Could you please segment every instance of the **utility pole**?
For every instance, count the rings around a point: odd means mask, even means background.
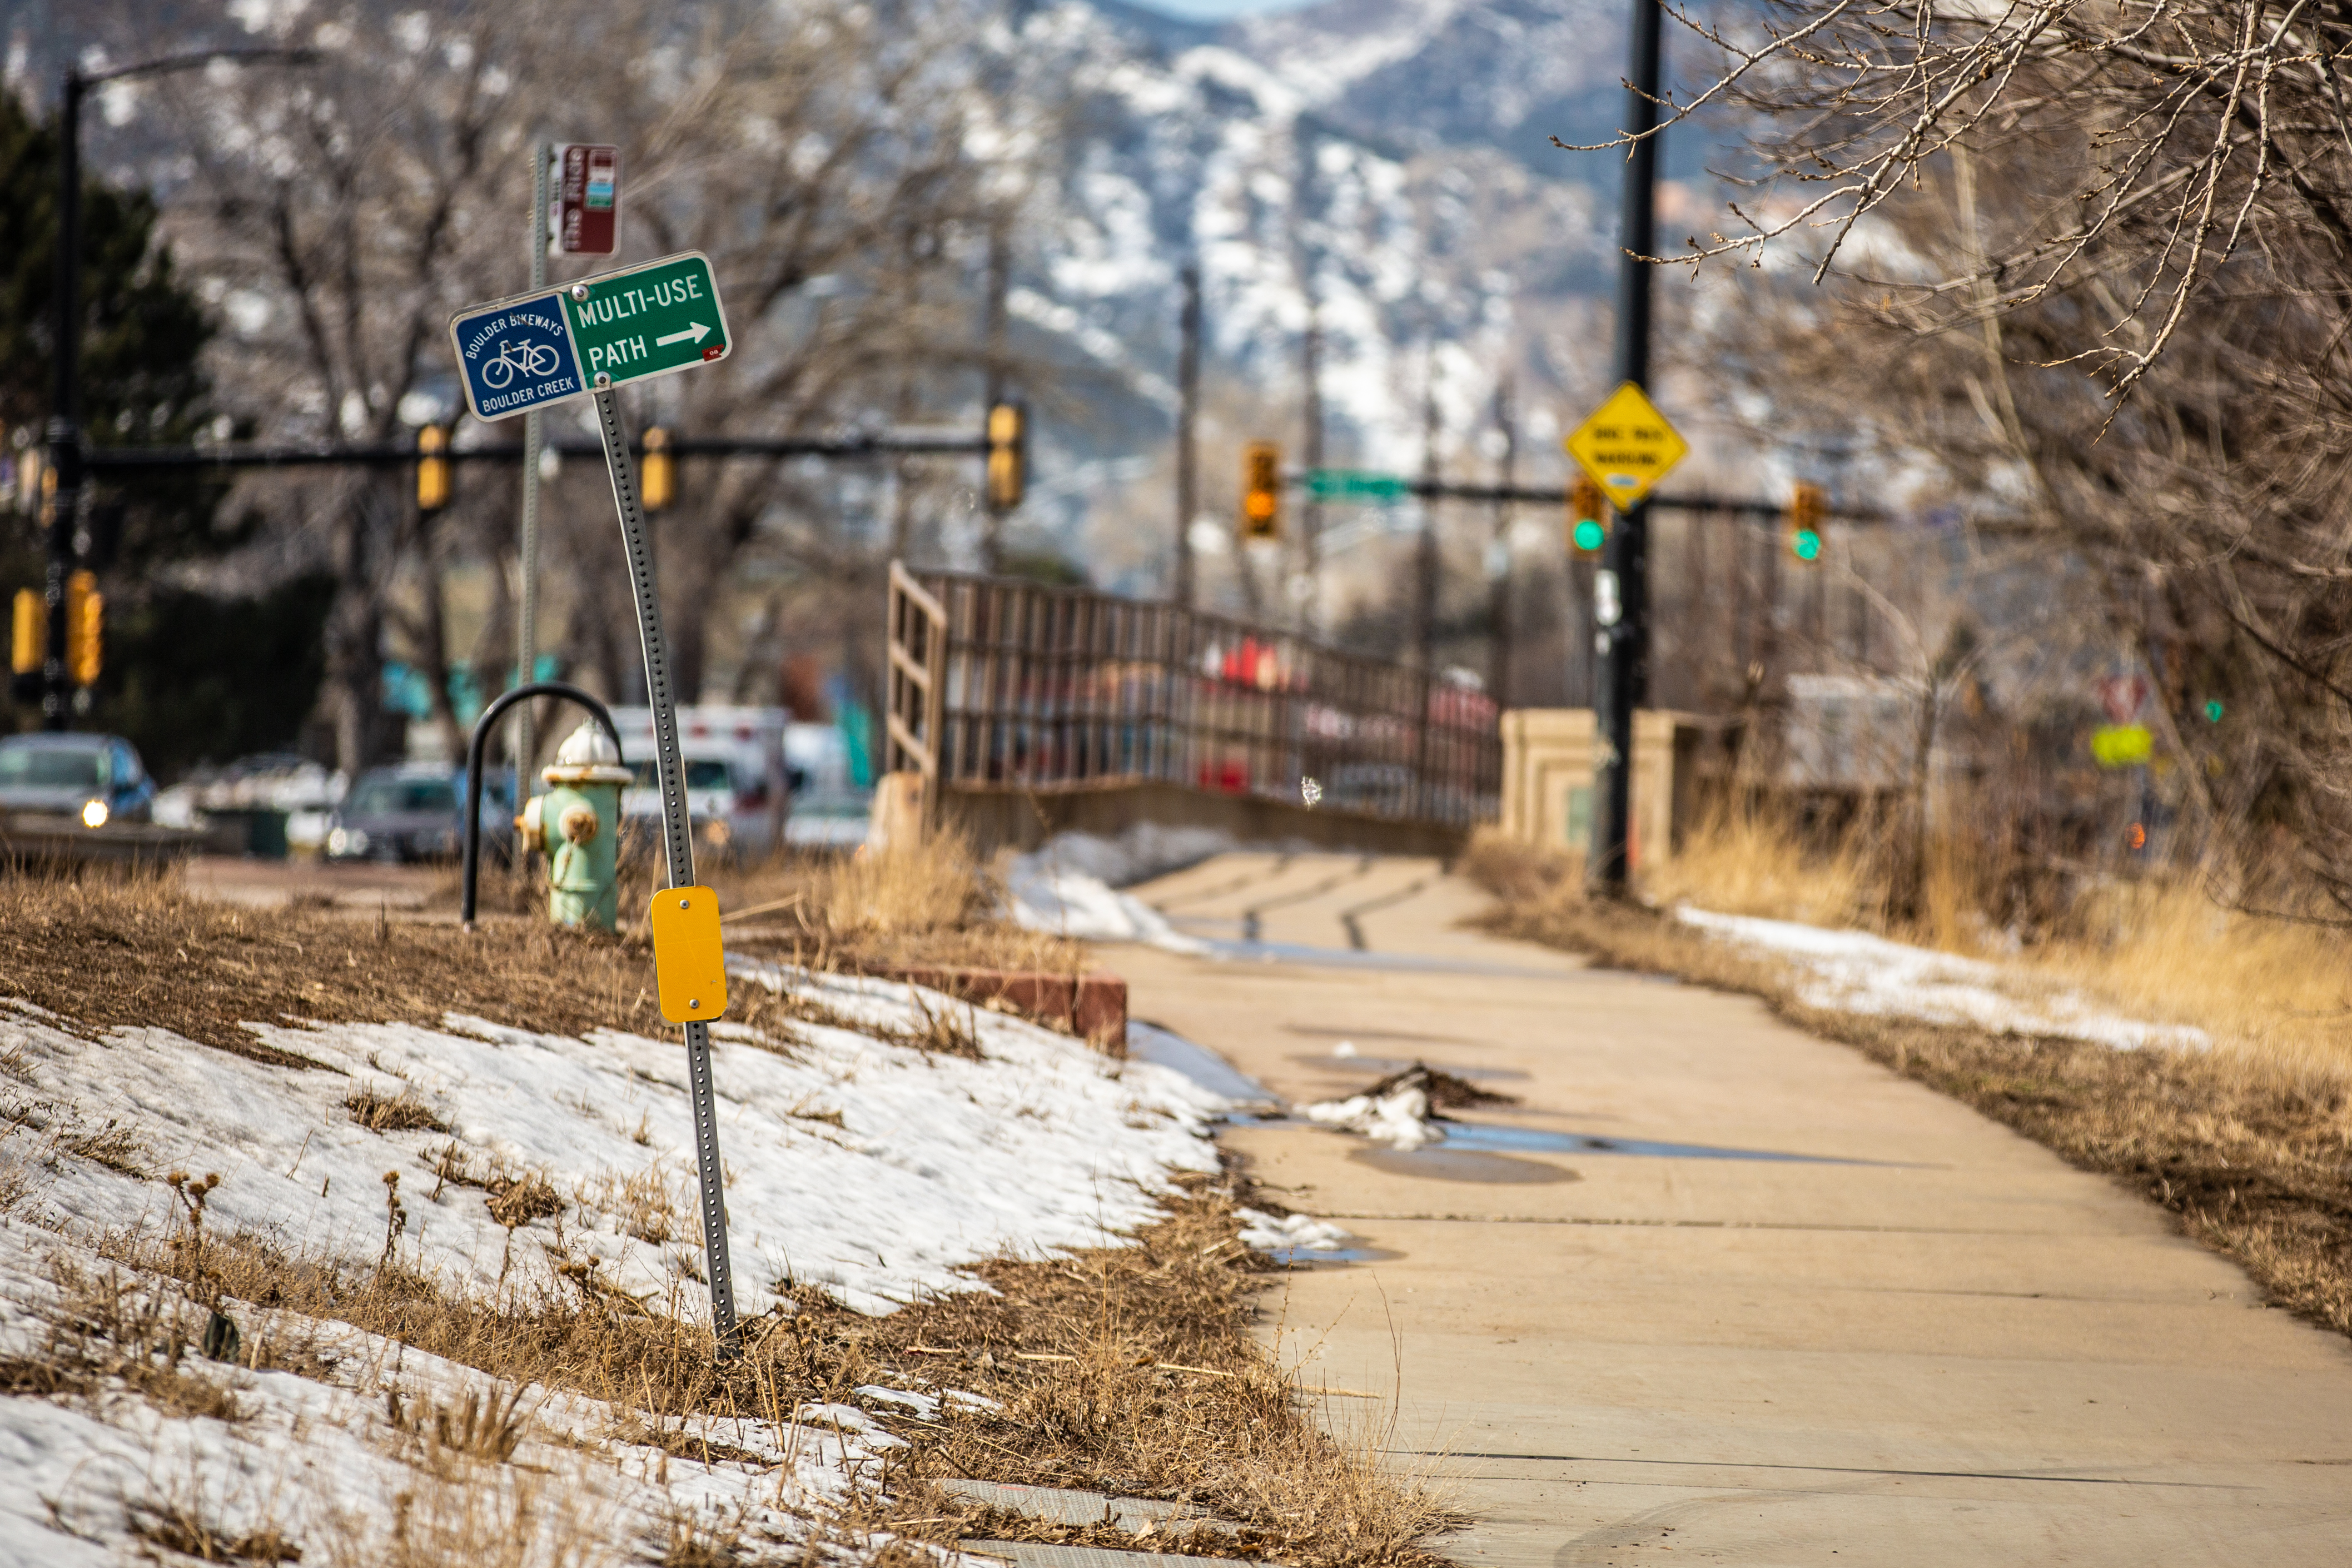
[[[1001,214],[991,226],[986,284],[984,409],[992,410],[1004,401],[1009,282],[1009,249],[1005,218]],[[1004,511],[992,505],[988,507],[982,546],[982,570],[992,576],[1001,570]]]
[[[1325,423],[1319,390],[1319,362],[1321,344],[1319,312],[1310,284],[1307,304],[1308,315],[1302,344],[1303,419],[1302,455],[1304,465],[1311,474],[1325,465]],[[1298,606],[1301,631],[1312,636],[1316,630],[1316,609],[1319,599],[1323,510],[1320,497],[1310,487],[1301,507],[1301,539],[1303,549],[1303,574],[1308,591]]]
[[[537,555],[543,441],[542,412],[533,409],[524,414],[521,508],[520,524],[517,683],[525,685],[536,680]],[[550,144],[533,142],[532,214],[529,229],[529,287],[534,291],[545,288],[548,278],[550,177],[553,149]],[[518,704],[514,800],[518,812],[531,796],[530,765],[536,753],[532,704]]]
[[[48,464],[57,479],[47,522],[47,562],[44,588],[47,619],[41,698],[43,727],[55,731],[68,729],[67,585],[78,556],[83,465],[79,423],[78,364],[80,328],[78,295],[80,230],[79,115],[89,81],[70,67],[64,77],[58,132],[60,176],[56,259],[52,412],[47,429]]]
[[[1625,894],[1630,870],[1633,716],[1647,696],[1647,506],[1627,507],[1610,534],[1595,588],[1596,645],[1602,665],[1595,699],[1596,778],[1588,882],[1594,892],[1613,897]],[[1653,277],[1646,258],[1654,253],[1654,193],[1662,45],[1662,0],[1632,0],[1628,92],[1624,134],[1632,139],[1625,167],[1621,219],[1621,258],[1616,315],[1615,382],[1648,388]]]
[[[81,322],[79,295],[81,183],[79,141],[79,115],[89,89],[113,81],[181,72],[216,61],[311,64],[320,57],[315,49],[267,47],[211,49],[88,74],[69,66],[63,78],[58,126],[59,179],[54,295],[52,409],[47,431],[49,466],[56,479],[49,516],[45,595],[47,623],[42,677],[43,727],[58,732],[69,728],[72,715],[68,674],[67,583],[89,543],[81,527],[86,465],[79,419],[79,351]]]
[[[1195,564],[1190,531],[1199,512],[1197,485],[1197,428],[1202,320],[1201,277],[1197,264],[1182,268],[1178,371],[1179,400],[1176,435],[1176,500],[1173,601],[1180,608],[1192,609],[1196,600]]]
[[[1422,523],[1417,543],[1413,609],[1413,643],[1416,661],[1425,678],[1433,674],[1435,624],[1439,603],[1440,554],[1436,528],[1437,499],[1432,495],[1423,498]],[[1438,437],[1439,413],[1436,397],[1436,364],[1433,336],[1428,341],[1425,356],[1423,482],[1433,486],[1439,481]]]
[[[1490,549],[1490,694],[1498,707],[1507,704],[1514,627],[1510,539],[1513,508],[1509,499],[1498,497],[1495,506],[1493,543]],[[1512,379],[1507,371],[1496,382],[1494,403],[1496,423],[1502,439],[1497,473],[1497,489],[1507,493],[1515,485],[1516,434]]]

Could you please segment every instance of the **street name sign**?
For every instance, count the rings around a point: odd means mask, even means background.
[[[563,254],[611,255],[617,247],[617,180],[619,148],[596,144],[566,144],[560,151],[560,179],[554,230],[557,246]]]
[[[731,344],[709,259],[699,253],[683,253],[654,262],[470,308],[452,317],[450,330],[470,410],[480,421],[497,420],[617,386],[717,361],[727,356]]]
[[[1318,499],[1340,498],[1394,499],[1408,494],[1409,482],[1400,476],[1372,471],[1329,468],[1308,469],[1304,477],[1307,493]]]
[[[1564,443],[1568,452],[1602,489],[1612,504],[1621,511],[1642,502],[1690,448],[1636,384],[1629,382],[1620,386]]]

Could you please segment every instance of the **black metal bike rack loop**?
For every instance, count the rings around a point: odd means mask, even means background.
[[[592,694],[565,682],[533,682],[514,688],[495,698],[478,718],[469,742],[467,763],[467,798],[463,862],[462,928],[470,932],[475,927],[480,840],[480,807],[483,789],[483,761],[488,739],[499,718],[517,703],[540,695],[566,699],[586,707],[613,741],[617,755],[621,747],[620,736],[605,705]]]

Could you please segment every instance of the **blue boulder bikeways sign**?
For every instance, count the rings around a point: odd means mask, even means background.
[[[684,253],[654,262],[470,308],[452,319],[451,332],[470,408],[476,418],[488,422],[633,382],[718,361],[732,346],[709,260],[699,253]]]
[[[496,305],[456,319],[451,330],[471,410],[478,420],[493,420],[581,394],[585,389],[559,294],[551,291]]]

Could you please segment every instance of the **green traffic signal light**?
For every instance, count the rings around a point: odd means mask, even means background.
[[[1583,518],[1575,522],[1572,531],[1572,541],[1579,550],[1589,552],[1600,551],[1605,541],[1605,530],[1598,519]]]
[[[1822,539],[1818,531],[1811,528],[1799,528],[1792,532],[1790,538],[1790,549],[1797,559],[1809,563],[1818,559],[1822,550]]]
[[[2204,714],[2210,723],[2218,724],[2223,719],[2225,710],[2223,703],[2219,699],[2209,699],[2203,706]]]

